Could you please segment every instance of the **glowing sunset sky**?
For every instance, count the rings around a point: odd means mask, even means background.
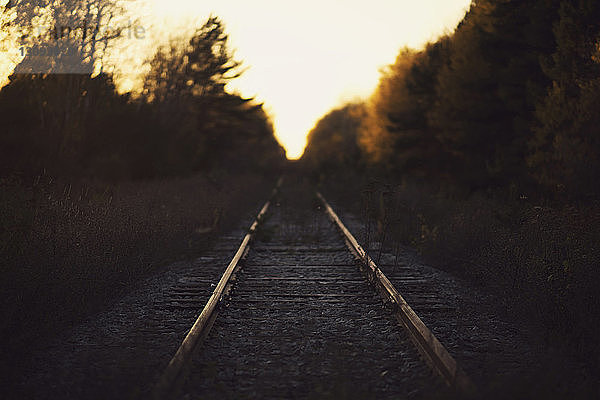
[[[177,29],[175,24],[185,24],[191,17],[203,21],[211,12],[223,19],[236,56],[248,69],[242,77],[231,85],[246,96],[255,96],[264,103],[274,120],[277,137],[286,148],[289,157],[300,157],[305,145],[306,135],[320,117],[333,107],[359,96],[368,96],[379,80],[379,68],[393,62],[400,48],[404,46],[419,47],[446,31],[452,30],[464,15],[471,0],[306,0],[299,2],[276,0],[152,0],[154,16],[169,16],[170,22],[155,25]]]

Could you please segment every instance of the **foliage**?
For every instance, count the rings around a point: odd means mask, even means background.
[[[12,23],[19,31],[18,45],[26,47],[28,50],[24,60],[16,67],[16,73],[77,73],[82,71],[103,72],[106,51],[133,23],[131,16],[126,14],[126,5],[131,0],[56,0],[52,1],[28,0],[11,0],[10,5],[17,13]]]
[[[171,131],[169,160],[171,164],[183,162],[189,168],[193,169],[218,163],[232,163],[246,166],[250,160],[265,164],[277,163],[277,158],[283,159],[283,154],[273,135],[273,128],[262,106],[236,95],[226,92],[225,88],[228,82],[240,75],[240,63],[232,59],[227,48],[227,38],[222,23],[215,17],[211,17],[193,36],[187,43],[176,41],[160,49],[150,62],[151,70],[146,79],[144,92],[154,108],[160,125]]]
[[[110,74],[102,73],[93,77],[89,74],[13,74],[9,84],[0,91],[0,115],[6,128],[0,135],[0,143],[3,155],[0,167],[3,175],[22,174],[33,176],[42,172],[60,176],[85,176],[116,180],[186,174],[215,167],[264,169],[278,167],[284,159],[284,153],[274,137],[272,124],[261,105],[226,91],[226,83],[238,76],[240,63],[232,59],[227,47],[227,36],[219,19],[212,17],[188,39],[182,38],[159,50],[149,62],[150,68],[142,96],[134,99],[130,94],[118,94]]]
[[[534,106],[547,83],[541,72],[539,58],[549,52],[548,43],[552,43],[552,25],[553,6],[551,1],[524,2],[491,0],[474,3],[452,37],[448,63],[438,74],[437,100],[429,115],[431,124],[438,129],[438,136],[445,149],[451,152],[456,162],[455,181],[472,188],[483,188],[493,186],[526,183],[528,172],[524,165]]]
[[[536,196],[583,198],[600,194],[589,189],[600,176],[598,97],[600,81],[600,6],[594,1],[578,1],[540,0],[525,2],[510,0],[483,0],[474,3],[454,32],[419,50],[402,49],[394,63],[383,70],[379,85],[367,103],[358,134],[361,152],[369,166],[381,168],[402,179],[442,182],[464,190],[490,190],[514,197],[523,193]],[[307,154],[311,154],[309,141]]]
[[[587,197],[600,195],[596,184],[600,176],[600,118],[598,113],[600,101],[600,62],[599,56],[600,33],[600,5],[593,1],[581,1],[576,3],[568,2],[561,3],[559,18],[553,26],[557,45],[553,54],[545,59],[543,63],[545,74],[553,81],[545,97],[536,108],[536,124],[534,128],[534,136],[530,142],[533,151],[528,160],[539,181],[560,193],[565,192]]]
[[[360,151],[358,145],[358,129],[361,121],[364,117],[365,105],[361,103],[349,104],[339,109],[333,110],[321,119],[311,131],[308,136],[308,140],[311,144],[302,158],[314,169],[323,172],[331,172],[332,169],[347,168],[351,168],[356,169],[360,164]]]
[[[429,45],[422,51],[418,52],[408,49],[402,49],[395,63],[384,70],[379,86],[371,98],[369,107],[360,129],[360,143],[372,161],[383,165],[397,174],[410,174],[416,177],[431,177],[442,163],[448,159],[447,152],[443,150],[434,130],[429,126],[428,113],[437,96],[436,92],[435,77],[444,64],[448,51],[449,39],[443,38],[439,42]]]
[[[104,159],[118,156],[125,138],[116,136],[124,131],[133,134],[128,128],[135,129],[125,117],[135,109],[126,96],[118,95],[109,76],[101,75],[94,78],[83,75],[12,75],[10,84],[0,91],[0,111],[5,129],[0,136],[2,151],[2,171],[5,175],[15,172],[33,174],[45,169],[49,172],[68,175],[86,171],[92,172]]]

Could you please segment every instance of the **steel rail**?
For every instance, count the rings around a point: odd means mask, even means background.
[[[322,195],[317,191],[317,196],[322,203],[330,219],[337,227],[344,237],[347,245],[353,254],[362,261],[371,280],[376,284],[384,298],[392,303],[394,307],[394,313],[399,322],[404,326],[421,355],[432,370],[443,379],[448,386],[461,393],[472,394],[476,392],[476,388],[469,378],[456,361],[430,330],[422,321],[368,254],[359,244],[352,234],[345,226]]]
[[[241,244],[230,262],[205,306],[167,366],[158,382],[154,388],[153,397],[159,399],[164,398],[169,396],[178,380],[181,376],[185,366],[188,364],[197,346],[209,333],[218,312],[218,306],[229,288],[232,277],[237,270],[239,261],[247,254],[251,242],[259,224],[267,212],[273,198],[281,186],[284,178],[280,178],[277,183],[270,196],[268,201],[265,203],[243,239]]]

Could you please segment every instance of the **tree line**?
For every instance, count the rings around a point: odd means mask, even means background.
[[[335,159],[327,156],[335,147],[348,154],[359,154],[338,163],[346,168],[349,162],[356,168],[374,168],[396,177],[440,183],[470,190],[505,190],[516,195],[537,193],[551,196],[585,198],[599,196],[600,188],[596,183],[600,176],[600,3],[592,0],[537,0],[524,2],[513,0],[481,0],[473,3],[456,30],[419,50],[402,48],[395,62],[383,71],[378,87],[367,101],[334,110],[320,120],[309,135],[309,143],[303,159],[314,168],[330,168]]]
[[[234,60],[228,46],[228,37],[221,19],[212,16],[189,37],[174,39],[159,48],[147,62],[150,71],[145,75],[142,94],[118,93],[111,70],[106,60],[107,51],[132,23],[125,15],[125,1],[113,0],[57,1],[46,7],[41,7],[34,0],[10,1],[1,11],[4,40],[10,40],[9,32],[22,32],[36,19],[45,18],[47,26],[80,27],[113,25],[112,30],[85,29],[80,32],[70,31],[63,35],[43,35],[21,34],[29,49],[28,55],[17,65],[9,83],[0,91],[0,118],[3,128],[0,133],[0,172],[4,175],[16,174],[33,175],[44,173],[61,176],[91,177],[114,180],[183,175],[215,167],[265,169],[280,165],[285,158],[283,150],[275,139],[271,120],[260,103],[226,91],[226,84],[240,75],[240,62]]]

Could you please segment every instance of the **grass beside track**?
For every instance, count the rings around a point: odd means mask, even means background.
[[[27,356],[28,345],[51,337],[53,333],[73,325],[87,316],[102,309],[131,289],[143,278],[169,262],[197,256],[209,247],[220,231],[231,228],[247,215],[252,215],[272,188],[276,178],[265,178],[251,174],[234,174],[222,172],[191,177],[116,184],[56,181],[48,177],[38,177],[32,183],[14,178],[0,180],[0,257],[2,264],[0,275],[0,305],[2,353],[1,377],[8,380]]]
[[[596,377],[600,366],[600,346],[596,336],[600,323],[600,245],[600,204],[570,205],[538,204],[529,199],[502,200],[479,193],[468,195],[444,193],[426,185],[373,181],[363,177],[345,175],[327,180],[322,186],[324,194],[330,199],[363,219],[368,237],[359,239],[368,242],[381,241],[384,247],[398,250],[398,245],[407,245],[417,250],[428,263],[494,292],[499,300],[498,308],[529,331],[532,342],[539,350],[545,370],[540,372],[537,385],[527,382],[503,382],[501,386],[518,385],[531,395],[535,395],[535,389],[547,384],[552,387],[569,380],[555,396],[582,398],[599,387]],[[582,365],[578,371],[569,370],[574,365]]]

